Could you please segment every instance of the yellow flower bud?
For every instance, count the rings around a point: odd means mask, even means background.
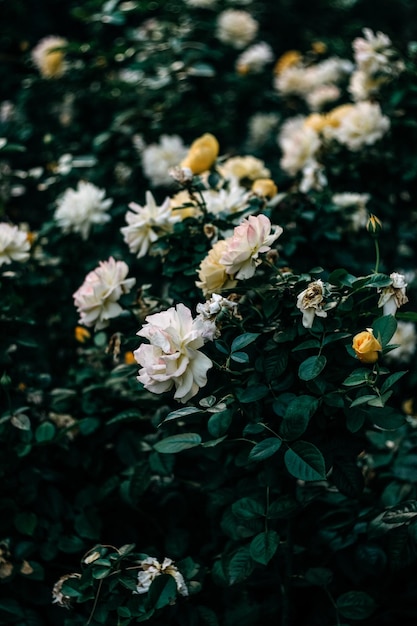
[[[300,52],[296,50],[289,50],[282,55],[277,61],[274,67],[274,74],[278,75],[290,67],[297,64],[302,60],[302,56]]]
[[[327,45],[324,42],[320,41],[316,41],[312,43],[312,51],[316,54],[322,54],[326,53],[327,49]]]
[[[84,343],[91,337],[91,333],[85,328],[81,326],[77,326],[74,331],[74,333],[76,341],[81,342],[79,343]]]
[[[371,214],[368,221],[366,226],[367,230],[372,236],[377,237],[379,237],[378,236],[382,229],[382,224],[381,222],[375,215]]]
[[[194,141],[191,145],[188,154],[181,164],[181,167],[187,167],[195,174],[200,174],[209,169],[210,169],[216,160],[219,152],[219,144],[216,138],[211,133],[206,133]]]
[[[272,179],[266,178],[261,178],[256,180],[255,180],[252,186],[252,190],[255,194],[263,197],[270,198],[274,197],[277,193],[278,189],[276,185]]]
[[[124,354],[124,362],[127,366],[128,365],[136,364],[137,362],[132,351],[129,351]]]
[[[363,363],[372,364],[378,360],[378,352],[382,352],[382,347],[379,341],[374,337],[372,329],[368,327],[367,331],[363,331],[354,336],[352,346],[358,359]]]

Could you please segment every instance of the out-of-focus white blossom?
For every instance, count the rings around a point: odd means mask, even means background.
[[[399,307],[408,302],[408,298],[406,295],[406,291],[407,283],[404,275],[396,272],[394,272],[389,275],[393,283],[387,287],[381,288],[380,293],[381,294],[378,302],[378,307],[383,307],[383,315],[394,315]]]
[[[370,198],[370,195],[366,193],[361,193],[343,192],[332,195],[332,202],[341,209],[346,209],[350,211],[347,214],[351,230],[356,231],[360,230],[361,228],[365,228],[369,217],[366,206]]]
[[[324,168],[317,160],[308,160],[302,170],[302,177],[299,186],[299,190],[303,193],[307,193],[312,189],[320,191],[327,186],[328,182]]]
[[[234,233],[230,238],[226,239],[227,246],[221,257],[220,262],[225,266],[227,274],[232,275],[237,279],[247,279],[253,276],[257,266],[262,262],[259,258],[259,253],[264,253],[269,251],[273,242],[282,234],[283,230],[281,226],[275,226],[274,232],[271,232],[271,223],[268,217],[262,214],[255,216],[250,216],[234,229]]]
[[[214,189],[210,189],[202,192],[202,195],[206,204],[206,208],[208,212],[214,215],[217,215],[221,213],[231,214],[242,210],[246,205],[248,200],[249,194],[246,189],[239,185],[239,182],[235,179],[231,179],[228,189],[224,188],[218,190]]]
[[[107,211],[113,201],[112,199],[104,199],[105,195],[105,190],[100,189],[90,182],[83,181],[79,181],[76,190],[72,189],[67,189],[57,203],[57,208],[54,215],[55,220],[64,233],[79,233],[84,240],[87,240],[91,229],[94,225],[107,223],[111,219]]]
[[[108,326],[110,319],[117,317],[122,313],[123,309],[118,303],[121,296],[129,292],[135,283],[135,278],[127,278],[129,269],[126,263],[122,261],[117,261],[111,256],[108,261],[102,261],[97,268],[87,274],[83,283],[73,295],[75,305],[80,316],[79,323],[88,327],[94,326],[95,330],[99,330]]]
[[[306,118],[299,116],[300,117],[290,118],[282,125],[278,138],[278,143],[282,151],[282,157],[280,163],[283,170],[290,175],[295,175],[305,167],[311,161],[315,162],[317,153],[321,146],[321,141],[318,132],[304,123]]]
[[[291,95],[297,95],[305,99],[311,96],[311,93],[324,87],[334,86],[352,72],[353,66],[350,61],[337,57],[333,57],[309,66],[304,66],[300,62],[289,65],[283,71],[278,73],[275,79],[275,87],[280,94],[284,96]]]
[[[169,172],[172,167],[178,166],[187,154],[188,148],[184,146],[182,139],[177,135],[162,135],[158,143],[151,144],[144,148],[142,155],[142,164],[145,175],[151,182],[152,186],[167,186],[172,185],[172,178]]]
[[[152,244],[161,236],[172,231],[173,224],[180,221],[181,217],[172,215],[170,197],[166,198],[162,205],[158,206],[151,192],[147,190],[146,195],[146,204],[142,206],[133,202],[129,204],[130,211],[126,213],[125,218],[128,225],[120,229],[125,241],[128,245],[131,252],[136,254],[139,259],[147,254]]]
[[[364,28],[363,33],[364,37],[359,37],[353,40],[352,46],[353,48],[355,61],[359,69],[363,71],[368,75],[377,73],[384,70],[390,62],[390,58],[392,55],[392,43],[389,37],[385,34],[381,32],[374,33],[370,28]]]
[[[253,41],[258,31],[259,24],[248,11],[233,9],[226,9],[218,16],[217,25],[216,36],[222,43],[230,45],[237,49],[241,49]]]
[[[390,121],[388,117],[382,114],[379,104],[365,101],[350,105],[343,106],[343,115],[340,116],[338,125],[329,125],[324,128],[324,134],[329,139],[333,139],[342,144],[352,151],[358,151],[366,145],[371,145],[383,137],[390,128]]]
[[[398,344],[398,347],[391,350],[385,356],[386,361],[394,361],[406,363],[410,361],[414,354],[416,349],[417,337],[415,326],[413,322],[405,322],[400,320],[397,324],[397,328],[389,343],[392,344]]]
[[[165,311],[146,317],[146,323],[136,335],[149,339],[150,344],[141,344],[134,354],[136,360],[142,367],[139,371],[138,379],[150,392],[158,394],[168,391],[175,386],[174,398],[184,403],[196,394],[207,382],[207,370],[213,366],[210,359],[198,350],[205,343],[200,324],[193,319],[190,310],[184,304],[180,303]]]
[[[272,132],[276,127],[280,117],[274,113],[258,113],[250,117],[248,129],[248,140],[250,145],[254,147],[262,146],[263,144],[267,142],[270,137]]]
[[[241,53],[236,62],[236,68],[238,72],[243,75],[250,73],[260,73],[268,63],[272,62],[274,57],[271,46],[265,42],[261,42],[254,44]]]
[[[42,77],[47,78],[60,78],[67,70],[64,58],[64,53],[62,49],[66,47],[68,42],[64,38],[55,36],[47,36],[38,42],[38,43],[31,53],[32,61],[39,71]]]
[[[27,232],[20,230],[16,225],[12,225],[6,222],[2,222],[0,225],[0,266],[4,264],[10,264],[12,261],[23,262],[27,261],[29,257],[30,243]]]
[[[271,174],[270,170],[265,165],[264,161],[251,155],[246,155],[244,156],[239,156],[231,157],[224,162],[219,166],[219,170],[225,178],[237,179],[240,180],[246,178],[250,180],[255,180],[259,178],[269,178]]]
[[[335,85],[322,85],[315,88],[311,91],[307,93],[305,98],[307,103],[312,111],[321,111],[324,107],[324,106],[330,102],[334,102],[340,97],[341,93],[340,89]]]
[[[147,593],[154,579],[161,574],[171,575],[175,580],[178,592],[184,596],[188,596],[188,590],[184,578],[175,565],[172,560],[168,558],[164,558],[163,562],[161,563],[156,559],[152,557],[148,557],[139,562],[140,569],[138,572],[138,583],[136,589],[132,592],[135,594],[142,594]]]

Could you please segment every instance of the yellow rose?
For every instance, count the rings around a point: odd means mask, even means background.
[[[182,221],[183,220],[189,217],[196,217],[201,214],[201,212],[198,207],[198,206],[193,203],[187,190],[181,190],[171,198],[171,203],[170,207],[173,216],[180,216]]]
[[[195,174],[200,174],[209,169],[210,169],[216,160],[219,152],[219,144],[216,138],[211,133],[206,133],[194,141],[191,145],[188,154],[181,164],[183,168],[187,167]]]
[[[328,125],[328,121],[326,116],[318,113],[312,113],[306,118],[304,123],[306,127],[310,128],[314,130],[319,133],[323,130],[324,127]]]
[[[268,178],[260,178],[253,183],[252,187],[252,191],[257,195],[264,197],[270,198],[274,197],[277,193],[278,189],[276,185],[272,179]]]
[[[219,261],[228,246],[226,240],[220,240],[214,244],[206,257],[202,260],[198,272],[199,280],[195,285],[202,290],[205,296],[220,292],[223,287],[230,288],[235,286],[237,281],[231,280],[226,271],[226,267]]]
[[[343,104],[333,109],[325,115],[326,125],[336,128],[339,127],[343,119],[347,114],[351,112],[354,105],[352,104]]]
[[[379,341],[374,337],[372,329],[369,328],[365,331],[363,331],[354,336],[352,346],[358,359],[363,363],[371,364],[376,362],[378,359],[378,352],[381,352],[382,347]]]
[[[274,69],[274,74],[278,75],[290,67],[296,65],[301,62],[302,56],[300,52],[296,50],[288,50],[279,58],[275,64]]]

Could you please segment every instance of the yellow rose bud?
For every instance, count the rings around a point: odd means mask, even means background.
[[[372,236],[377,237],[382,229],[382,224],[381,222],[375,215],[371,214],[368,221],[366,226],[367,230]]]
[[[327,52],[327,46],[324,42],[320,41],[316,41],[312,43],[312,51],[316,54],[323,54]]]
[[[263,197],[270,198],[274,197],[277,193],[278,189],[276,185],[272,179],[266,178],[261,178],[253,182],[252,190],[255,194]]]
[[[136,364],[137,362],[132,351],[131,351],[124,353],[124,362],[127,366],[128,365]]]
[[[209,169],[210,169],[216,160],[219,152],[219,144],[216,138],[211,133],[206,133],[194,141],[191,145],[188,154],[181,164],[181,167],[187,167],[195,174],[200,174]]]
[[[358,359],[363,363],[371,364],[376,362],[378,359],[378,352],[382,352],[382,347],[379,341],[374,337],[372,329],[369,328],[365,331],[363,331],[354,336],[352,346]]]
[[[305,126],[314,130],[319,133],[323,131],[323,130],[328,124],[326,116],[318,113],[312,113],[306,118],[304,122]]]
[[[274,69],[274,74],[278,75],[287,69],[297,64],[302,60],[302,56],[300,52],[296,50],[289,50],[280,57],[275,64]]]
[[[81,342],[79,343],[84,343],[91,337],[91,333],[85,328],[81,326],[77,326],[75,329],[74,333],[76,341]]]

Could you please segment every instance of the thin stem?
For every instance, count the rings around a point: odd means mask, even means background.
[[[292,556],[293,546],[292,533],[291,520],[287,520],[287,532],[285,550],[285,576],[282,591],[282,607],[281,626],[290,626],[291,620],[290,610],[291,602],[290,596],[291,592],[292,566]]]
[[[378,273],[379,269],[380,257],[380,252],[379,243],[377,238],[374,238],[375,248],[376,256],[374,273]]]
[[[100,579],[96,595],[94,601],[93,607],[87,622],[87,625],[90,624],[93,618],[98,602],[99,596],[100,596],[101,588],[103,583],[103,579]]]

